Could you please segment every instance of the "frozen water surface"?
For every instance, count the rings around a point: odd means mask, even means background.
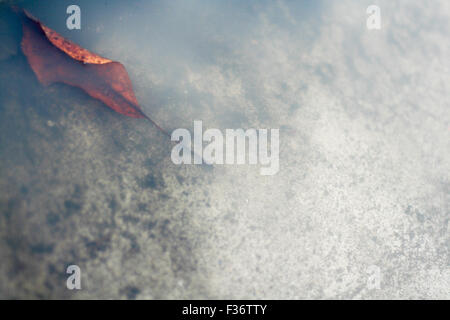
[[[274,176],[260,176],[258,166],[246,165],[215,166],[211,171],[199,166],[175,166],[170,159],[171,146],[166,137],[145,121],[122,117],[75,88],[57,84],[46,88],[38,83],[19,48],[20,27],[13,16],[2,8],[0,27],[0,298],[126,298],[148,299],[171,298],[262,298],[266,299],[339,298],[385,299],[400,298],[450,298],[449,214],[450,128],[449,98],[450,84],[449,1],[376,1],[381,9],[381,30],[366,29],[368,1],[116,1],[16,1],[60,34],[103,56],[125,64],[143,110],[165,129],[192,128],[194,120],[202,120],[204,128],[280,128],[280,171]],[[77,3],[82,9],[82,30],[66,30],[66,6]],[[65,288],[67,265],[78,264],[82,273],[82,290],[70,291]]]

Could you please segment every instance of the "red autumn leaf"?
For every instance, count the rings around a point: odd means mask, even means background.
[[[159,126],[142,112],[133,91],[131,82],[126,70],[122,64],[99,56],[66,39],[51,29],[44,25],[25,10],[23,10],[22,19],[23,30],[22,49],[39,81],[45,85],[59,82],[80,88],[94,98],[99,100],[117,112],[132,118],[146,118],[154,124],[165,133]]]

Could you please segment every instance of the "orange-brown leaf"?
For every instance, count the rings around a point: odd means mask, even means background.
[[[28,12],[24,11],[23,20],[23,28],[22,49],[39,81],[45,85],[58,82],[81,88],[91,96],[99,100],[120,114],[135,118],[148,118],[141,110],[133,91],[132,85],[126,70],[122,64],[102,57],[87,50],[66,39],[31,16]]]

